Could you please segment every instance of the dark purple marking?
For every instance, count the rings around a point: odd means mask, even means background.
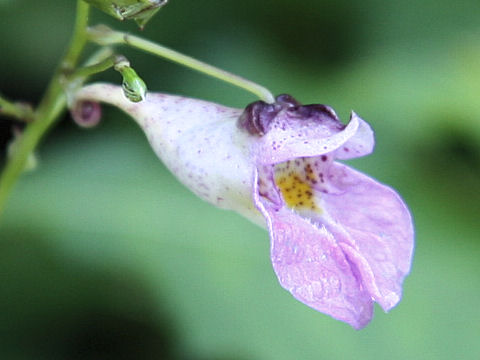
[[[298,106],[302,105],[295,99],[290,95],[286,94],[281,94],[276,97],[276,102],[286,108],[297,106]]]
[[[239,118],[237,124],[241,128],[245,129],[249,134],[262,136],[270,130],[273,121],[281,111],[286,111],[289,119],[298,119],[299,121],[312,120],[328,126],[335,129],[342,130],[346,127],[341,123],[332,108],[326,105],[318,104],[302,105],[290,95],[283,94],[276,97],[275,102],[271,104],[261,101],[257,101],[252,103],[247,106]],[[280,124],[274,122],[273,127],[286,131],[288,127],[288,121],[283,120]],[[304,135],[298,134],[299,138]]]
[[[262,101],[258,101],[248,105],[238,120],[238,126],[245,129],[249,133],[253,135],[264,135],[268,127],[268,126],[275,117],[279,111],[277,108],[276,104],[268,104]]]

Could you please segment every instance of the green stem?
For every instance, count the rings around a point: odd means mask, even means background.
[[[90,76],[107,70],[115,65],[120,61],[124,60],[125,58],[119,55],[112,55],[107,58],[95,64],[83,67],[77,70],[69,77],[69,81],[73,81],[74,82],[78,79],[86,78]]]
[[[83,64],[83,66],[90,66],[98,63],[103,61],[114,54],[113,49],[110,47],[101,47],[91,55],[88,58]]]
[[[41,139],[59,117],[66,107],[67,99],[62,87],[62,83],[65,71],[72,71],[78,62],[83,49],[87,41],[87,36],[86,31],[88,24],[88,18],[90,6],[81,0],[77,0],[77,8],[74,32],[67,51],[56,71],[35,113],[34,121],[28,125],[19,140],[18,148],[8,162],[0,177],[0,216],[2,213],[8,196],[19,176],[22,172],[29,156],[37,146]]]
[[[83,67],[77,70],[68,77],[68,82],[74,86],[75,88],[85,81],[86,78],[90,76],[104,71],[113,67],[115,71],[119,72],[122,77],[122,86],[125,95],[131,102],[138,102],[144,100],[147,89],[146,85],[142,79],[137,74],[134,69],[130,67],[129,61],[123,55],[112,55],[95,64]]]
[[[19,102],[12,102],[6,99],[0,95],[0,114],[18,119],[23,121],[30,122],[33,118],[33,111],[30,105],[25,103]]]
[[[211,76],[244,89],[256,95],[261,99],[269,103],[274,103],[274,98],[270,91],[264,87],[258,84],[190,57],[182,54],[178,52],[142,38],[121,32],[114,31],[104,26],[98,26],[88,30],[90,40],[102,45],[108,45],[121,44],[136,48],[180,64]]]
[[[87,32],[90,8],[90,5],[82,0],[77,0],[76,21],[75,20],[74,30],[70,44],[66,54],[63,59],[60,70],[65,69],[69,70],[74,68],[78,62],[85,45],[88,40],[88,36]]]

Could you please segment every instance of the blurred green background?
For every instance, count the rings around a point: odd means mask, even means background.
[[[158,162],[137,126],[117,109],[105,108],[103,122],[91,132],[77,128],[67,116],[49,135],[38,151],[40,165],[35,172],[24,175],[15,188],[0,225],[0,359],[276,359],[480,359],[480,1],[472,0],[379,1],[315,0],[294,1],[172,0],[147,26],[141,35],[268,86],[275,94],[289,92],[304,103],[324,103],[333,106],[344,120],[352,108],[376,128],[377,151],[367,158],[351,161],[353,166],[398,189],[412,210],[416,226],[416,251],[411,275],[405,280],[403,301],[389,315],[376,308],[375,318],[367,328],[358,332],[297,302],[278,285],[269,260],[268,233],[235,214],[215,209],[192,195]],[[38,102],[71,33],[75,1],[0,0],[0,92],[13,99]],[[151,90],[187,95],[241,108],[255,99],[251,94],[157,58],[123,49]],[[115,23],[98,11],[93,11],[93,23],[102,22],[139,34],[133,23]],[[3,156],[13,123],[0,118],[0,142]],[[119,83],[119,74],[110,72],[97,78]]]

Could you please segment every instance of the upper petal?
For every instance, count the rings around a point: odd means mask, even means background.
[[[331,219],[330,224],[326,223],[327,228],[333,232],[337,239],[346,239],[343,248],[348,258],[356,267],[362,279],[376,301],[387,311],[396,305],[401,298],[403,280],[410,270],[414,244],[414,237],[412,220],[409,212],[405,204],[396,192],[390,188],[377,182],[373,179],[344,165],[332,162],[328,175],[329,184],[336,190],[323,195],[323,203],[326,211]]]
[[[356,113],[352,111],[350,118],[351,123],[354,118],[358,123],[358,127],[356,133],[350,138],[341,146],[335,151],[335,158],[340,159],[348,159],[355,158],[363,156],[370,154],[373,150],[375,143],[374,137],[374,133],[369,124],[359,117]]]
[[[355,136],[361,124],[364,126],[364,122],[357,116],[352,114],[351,119],[347,126],[339,122],[333,110],[329,109],[330,113],[324,111],[307,117],[299,117],[298,113],[290,109],[282,110],[273,120],[270,124],[267,132],[257,140],[253,150],[256,156],[256,162],[259,164],[270,164],[282,162],[293,158],[317,156],[335,151]],[[371,144],[373,147],[373,140]]]
[[[372,319],[373,303],[369,293],[362,286],[361,282],[356,276],[343,251],[329,232],[323,227],[318,227],[294,212],[283,207],[277,211],[268,201],[261,197],[256,189],[254,193],[254,200],[258,208],[266,218],[271,240],[271,256],[274,269],[281,285],[290,292],[298,300],[315,309],[347,323],[357,329],[364,327]]]

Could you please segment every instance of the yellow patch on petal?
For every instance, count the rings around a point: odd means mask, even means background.
[[[302,179],[305,175],[310,178],[310,174],[300,174],[297,169],[291,168],[289,162],[275,166],[275,182],[282,195],[283,198],[287,206],[296,210],[306,210],[318,212],[321,212],[320,207],[316,205],[314,191],[308,181],[309,179]]]

